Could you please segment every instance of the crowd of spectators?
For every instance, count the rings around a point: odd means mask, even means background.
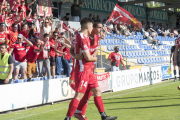
[[[69,52],[69,48],[64,45],[64,43],[72,44],[70,43],[74,38],[74,33],[78,33],[75,29],[71,30],[70,37],[66,39],[66,33],[69,28],[65,25],[61,26],[60,24],[53,32],[51,16],[47,17],[46,12],[47,11],[43,11],[45,16],[39,16],[38,5],[36,7],[36,11],[34,12],[28,7],[36,1],[35,0],[30,3],[26,5],[24,0],[19,1],[21,2],[14,2],[11,7],[8,1],[4,1],[0,3],[0,44],[3,44],[2,49],[7,49],[6,52],[12,55],[14,68],[13,71],[13,79],[27,79],[31,81],[33,77],[40,77],[47,76],[47,79],[55,78],[55,75],[61,75],[62,69],[64,67],[64,73],[68,78],[70,74],[70,67],[69,63],[71,63],[71,56]],[[8,83],[12,78],[10,77],[3,83]],[[2,61],[6,58],[3,59],[5,52],[0,56]],[[68,19],[69,14],[68,14],[62,19]],[[61,31],[60,27],[64,27],[63,32]],[[39,70],[39,76],[37,73]],[[28,13],[26,16],[26,12]],[[7,62],[11,64],[13,63]]]

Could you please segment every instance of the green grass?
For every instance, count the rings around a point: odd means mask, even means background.
[[[180,83],[180,82],[179,82],[167,81],[169,82],[165,82],[158,84],[127,90],[113,93],[103,94],[102,96],[107,114],[113,116],[118,116],[118,120],[179,120],[180,118],[180,91],[176,89],[178,88],[177,87]],[[12,113],[0,115],[0,120],[17,120],[15,119],[22,120],[64,120],[68,107],[69,103],[69,100],[68,102],[64,102],[52,105],[48,105],[35,108],[22,111],[12,112]],[[86,117],[90,120],[100,120],[100,116],[97,109],[94,104],[93,100],[93,96],[89,102],[86,114]],[[72,120],[77,120],[73,118],[72,118]]]

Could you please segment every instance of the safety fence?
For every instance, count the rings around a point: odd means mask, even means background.
[[[63,78],[61,79],[56,79],[37,81],[21,83],[14,84],[2,85],[0,87],[1,94],[0,95],[1,99],[0,100],[0,112],[18,109],[22,108],[26,108],[30,106],[41,105],[43,104],[57,102],[55,101],[67,100],[73,97],[75,93],[70,87],[68,83],[69,82],[69,78]],[[114,72],[110,72],[102,74],[98,74],[97,77],[98,82],[102,92],[111,90],[114,92],[144,86],[148,85],[152,85],[156,83],[158,83],[165,79],[172,78],[173,76],[172,74],[168,76],[168,70],[169,66],[159,66],[155,67],[147,67],[139,69],[130,70],[126,70]]]

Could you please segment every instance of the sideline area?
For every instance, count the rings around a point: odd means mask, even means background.
[[[177,90],[177,86],[178,86],[180,82],[174,82],[171,80],[169,81],[163,82],[156,84],[137,88],[133,89],[116,92],[113,93],[103,94],[102,97],[105,105],[106,111],[109,115],[118,115],[121,120],[125,120],[129,119],[136,120],[150,120],[154,119],[163,120],[176,120],[180,117],[179,112],[180,107],[179,100],[180,95],[179,94],[180,91]],[[7,114],[0,115],[0,119],[5,120],[55,120],[59,119],[59,120],[63,117],[65,113],[68,108],[69,100],[68,102],[64,102],[52,105],[49,105],[22,111],[19,111]],[[89,120],[99,120],[100,118],[97,110],[95,106],[94,107],[93,97],[91,97],[87,110],[86,115]],[[73,117],[72,120],[76,120]]]

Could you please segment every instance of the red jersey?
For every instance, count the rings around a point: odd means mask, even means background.
[[[51,41],[50,43],[49,41],[44,48],[42,52],[41,51],[38,57],[40,59],[49,59],[49,52],[50,48],[52,45]],[[44,44],[43,40],[42,43],[43,44]]]
[[[56,53],[55,54],[55,49],[54,48],[50,46],[50,55],[51,57],[55,57]],[[56,42],[52,39],[54,38],[52,38],[48,41],[51,42],[52,46],[55,46]]]
[[[17,41],[18,32],[14,33],[14,32],[9,30],[7,33],[7,36],[9,40],[9,42],[8,46],[12,47],[10,46]]]
[[[177,40],[177,43],[176,46],[177,44],[180,49],[180,36]]]
[[[64,46],[60,43],[58,43],[57,48],[58,51],[63,52],[62,47]],[[64,55],[57,53],[56,52],[56,56],[62,57]]]
[[[0,15],[0,22],[5,22],[5,15]]]
[[[25,33],[25,31],[21,31],[20,34],[21,34],[26,38],[28,39],[29,37],[28,33]]]
[[[67,53],[64,57],[65,59],[69,61],[71,59],[70,50],[70,49],[66,47],[63,49],[64,50],[62,51]]]
[[[90,42],[90,49],[92,55],[95,51],[95,50],[99,48],[99,35],[94,35],[94,38],[93,38],[89,36]]]
[[[26,11],[30,9],[29,8],[28,5],[24,5],[26,6],[19,6],[18,9],[19,14],[22,10],[23,12],[20,17],[21,18],[23,18],[23,14],[25,19],[26,17]]]
[[[122,59],[121,55],[118,53],[112,52],[109,56],[110,59],[112,59],[111,64],[111,66],[113,62],[117,61],[116,67],[117,66],[119,66],[119,64]]]
[[[0,40],[6,40],[6,37],[7,35],[5,31],[1,32],[0,33]],[[0,44],[2,44],[1,41]]]
[[[90,44],[89,37],[83,34],[84,33],[79,33],[76,35],[75,46],[75,54],[81,54],[86,51],[90,51],[89,52],[91,55],[90,48]],[[75,62],[75,69],[79,70],[81,72],[90,68],[91,68],[92,64],[92,62],[87,61],[84,56],[82,60],[77,60],[73,61]]]
[[[26,50],[27,42],[24,42],[23,40],[22,44],[20,44],[17,42],[15,43],[10,47],[14,49],[13,52],[13,53],[15,56],[15,60],[19,62],[25,62],[26,60]]]
[[[26,57],[28,63],[35,63],[36,59],[37,60],[39,53],[38,52],[34,52],[35,49],[41,49],[39,48],[35,45],[31,46],[33,47],[30,47],[29,51],[27,52]]]

